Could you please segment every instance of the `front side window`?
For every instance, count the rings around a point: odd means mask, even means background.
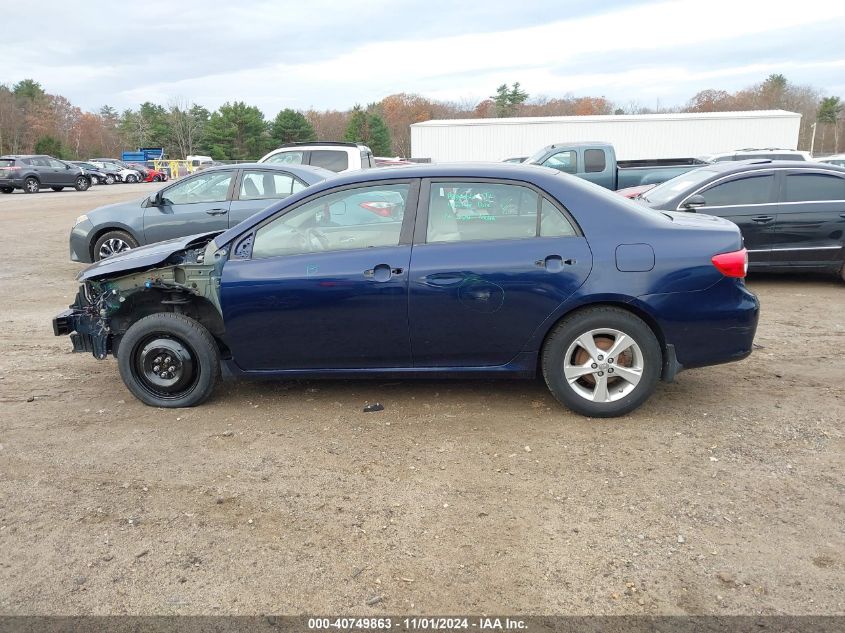
[[[348,155],[345,151],[329,150],[312,150],[310,160],[310,165],[321,167],[338,173],[349,168]]]
[[[240,200],[269,199],[281,199],[303,189],[306,185],[288,173],[275,173],[266,171],[246,170],[242,177],[239,196]]]
[[[266,162],[271,163],[294,164],[303,164],[304,156],[304,151],[286,151],[284,152],[280,152],[269,157]]]
[[[539,196],[535,191],[525,186],[499,183],[471,182],[432,182],[430,191],[427,236],[427,242],[470,241],[530,238],[536,236]]]
[[[61,161],[53,159],[48,159],[48,161],[51,167],[55,169],[59,169],[63,170],[67,168],[67,165]]]
[[[185,180],[164,191],[162,195],[162,201],[166,204],[175,205],[199,203],[219,202],[226,201],[228,197],[228,193],[234,172],[230,171],[216,171],[203,173]]]
[[[786,178],[786,186],[784,200],[786,202],[819,201],[840,201],[845,200],[845,178],[833,175],[815,174],[789,174]]]
[[[716,185],[702,192],[703,197],[707,206],[731,206],[768,203],[772,202],[771,190],[772,192],[773,175],[750,176],[733,180]]]
[[[549,167],[565,173],[573,174],[577,173],[577,159],[575,151],[562,151],[551,156],[542,163],[543,166]]]
[[[398,246],[410,185],[406,184],[391,184],[351,188],[323,195],[300,206],[278,217],[262,227],[256,233],[252,253],[253,259],[318,252],[394,246]]]

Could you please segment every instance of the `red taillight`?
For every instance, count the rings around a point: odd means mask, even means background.
[[[745,248],[733,252],[718,254],[711,258],[713,265],[725,276],[736,278],[745,278],[748,267],[748,259],[747,250]]]
[[[391,217],[394,208],[395,208],[399,205],[396,203],[380,201],[373,201],[369,202],[363,202],[358,205],[362,208],[372,212],[382,217]]]

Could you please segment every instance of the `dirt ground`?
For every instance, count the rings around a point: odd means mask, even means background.
[[[624,419],[590,421],[560,408],[540,381],[243,383],[223,386],[206,405],[185,411],[145,408],[123,388],[114,358],[100,363],[87,354],[72,354],[67,337],[53,337],[50,320],[75,296],[78,265],[68,261],[67,237],[75,216],[102,204],[147,195],[155,185],[98,186],[87,192],[0,195],[3,260],[0,283],[0,614],[508,613],[565,614],[844,614],[845,574],[843,435],[845,408],[845,283],[826,277],[751,277],[748,284],[762,299],[762,315],[755,354],[743,362],[682,373],[674,384],[662,384],[646,406]],[[362,413],[369,402],[383,402],[383,412]]]

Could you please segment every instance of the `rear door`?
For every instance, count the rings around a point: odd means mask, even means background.
[[[748,250],[750,266],[764,268],[770,265],[775,237],[777,213],[777,201],[774,172],[770,170],[755,170],[719,180],[696,192],[704,198],[706,205],[698,208],[698,212],[723,217],[737,224],[743,235],[745,246]],[[683,201],[677,210],[683,210]]]
[[[203,171],[177,182],[161,191],[159,205],[146,207],[144,215],[144,232],[147,243],[155,242],[210,231],[227,229],[229,225],[228,215],[231,197],[236,175],[236,169],[226,170]]]
[[[414,237],[409,291],[410,337],[415,367],[463,367],[504,365],[517,359],[537,327],[584,282],[591,268],[591,254],[586,241],[563,209],[527,183],[511,181],[438,179],[424,182]]]
[[[803,170],[781,170],[780,196],[781,202],[778,210],[776,242],[773,247],[772,258],[775,265],[824,268],[841,263],[845,257],[843,242],[845,234],[845,176],[830,172]]]
[[[230,206],[228,224],[230,228],[272,204],[307,187],[306,183],[287,172],[268,169],[246,169],[241,171],[235,190],[235,194]]]

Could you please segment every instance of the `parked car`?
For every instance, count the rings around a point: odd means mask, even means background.
[[[271,204],[316,183],[335,176],[333,172],[308,166],[260,164],[240,164],[208,168],[181,179],[145,198],[103,206],[78,217],[72,229],[69,241],[71,260],[90,263],[142,245],[212,230],[221,230],[235,225]]]
[[[101,169],[90,163],[83,161],[68,161],[69,163],[82,169],[91,179],[91,184],[112,184],[107,182],[108,178],[106,171]],[[112,182],[114,182],[114,178],[112,178]]]
[[[115,355],[125,384],[136,397],[150,406],[175,407],[198,405],[210,395],[222,367],[226,376],[275,378],[314,377],[532,377],[540,371],[555,398],[573,410],[588,416],[617,416],[633,411],[652,394],[659,379],[671,380],[679,370],[742,359],[750,353],[758,319],[758,300],[744,285],[746,257],[738,227],[721,218],[678,212],[658,213],[594,185],[548,169],[501,164],[454,165],[442,164],[356,172],[323,181],[296,193],[227,230],[150,245],[100,261],[79,273],[80,291],[74,304],[52,321],[56,335],[70,335],[74,350],[91,352],[97,359]],[[374,195],[402,199],[390,220],[363,214],[355,224],[341,221],[358,200]]]
[[[749,255],[749,269],[757,271],[827,271],[845,275],[845,168],[813,162],[755,160],[751,161],[717,163],[691,172],[656,187],[642,196],[640,200],[655,209],[704,213],[729,219],[741,228]]]
[[[11,193],[16,189],[21,189],[26,193],[36,193],[43,187],[49,187],[55,191],[60,191],[66,187],[72,187],[79,191],[86,191],[91,185],[91,178],[79,167],[46,155],[8,155],[0,157],[0,192],[7,194]]]
[[[417,163],[404,159],[400,158],[380,157],[374,157],[374,162],[376,167],[398,167],[402,166],[413,165]]]
[[[192,171],[198,171],[215,165],[215,161],[209,156],[195,155],[189,155],[185,158],[190,164]]]
[[[138,163],[128,163],[128,168],[138,171],[143,182],[163,182],[168,180],[167,174],[164,172],[144,164]]]
[[[650,184],[646,185],[641,185],[617,190],[616,193],[630,199],[637,199],[643,195],[648,191],[656,187],[656,184]]]
[[[100,168],[114,174],[118,182],[131,183],[136,183],[141,181],[141,175],[137,170],[131,169],[119,162],[107,160],[96,159],[87,161]]]
[[[812,161],[813,160],[809,152],[804,151],[773,148],[756,149],[754,148],[748,148],[733,151],[706,155],[699,158],[702,160],[713,163],[720,162],[741,161],[755,159],[784,160]]]
[[[611,190],[617,190],[638,185],[658,184],[705,164],[702,160],[691,158],[640,160],[617,161],[613,145],[608,143],[593,142],[557,143],[543,148],[522,163],[548,167],[577,176]]]
[[[367,146],[354,143],[330,142],[311,142],[309,143],[287,143],[260,158],[259,163],[274,163],[311,165],[324,168],[334,172],[343,172],[371,168],[377,166],[371,150]]]
[[[74,161],[74,164],[79,166],[87,172],[93,171],[103,175],[98,184],[103,184],[110,185],[120,181],[120,170],[115,168],[108,168],[86,161]]]
[[[818,162],[840,166],[845,167],[845,154],[836,154],[817,159]]]

